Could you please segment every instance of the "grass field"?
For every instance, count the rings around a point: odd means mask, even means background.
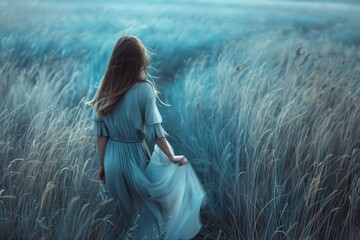
[[[176,153],[187,155],[209,195],[208,204],[202,213],[204,227],[197,239],[356,239],[360,234],[360,43],[360,6],[353,3],[264,2],[228,3],[200,1],[183,3],[179,1],[138,3],[59,2],[51,1],[20,3],[16,2],[0,2],[0,94],[0,214],[0,239],[131,239],[132,231],[136,231],[136,223],[128,230],[122,221],[116,204],[109,198],[97,176],[98,157],[95,137],[91,131],[91,109],[83,103],[91,98],[104,71],[114,43],[126,30],[139,37],[153,53],[150,72],[161,92],[160,98],[172,107],[160,106],[164,127],[170,135],[169,140]]]

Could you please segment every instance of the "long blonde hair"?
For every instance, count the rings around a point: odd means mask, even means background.
[[[114,47],[105,73],[101,80],[101,81],[93,99],[86,103],[96,107],[96,116],[104,116],[114,108],[117,101],[122,98],[131,87],[138,82],[147,81],[146,78],[147,69],[150,59],[146,49],[138,38],[134,36],[121,36]]]

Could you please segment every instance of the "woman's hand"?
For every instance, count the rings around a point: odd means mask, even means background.
[[[189,162],[188,161],[187,158],[183,155],[176,155],[172,157],[171,156],[170,160],[175,163],[179,163],[180,167],[181,166],[185,164]]]
[[[177,163],[181,166],[187,163],[188,163],[188,161],[186,157],[182,155],[172,155],[174,154],[171,147],[166,138],[167,137],[156,138],[155,142],[160,148],[168,157],[172,162]]]
[[[105,182],[105,174],[104,167],[100,167],[99,170],[99,177],[101,181],[103,181],[104,184]]]

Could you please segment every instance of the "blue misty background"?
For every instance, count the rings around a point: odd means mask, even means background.
[[[159,72],[150,72],[164,82],[176,81],[175,75],[180,74],[187,61],[203,57],[201,53],[205,52],[216,58],[223,45],[231,40],[238,39],[239,43],[254,38],[262,39],[269,32],[279,31],[285,36],[295,32],[310,40],[324,36],[330,38],[333,42],[356,46],[360,45],[359,18],[358,12],[360,7],[355,1],[350,1],[313,2],[291,1],[246,1],[238,3],[234,1],[194,1],[190,2],[176,1],[138,1],[134,3],[130,1],[111,1],[107,3],[100,1],[37,1],[26,4],[19,4],[15,2],[3,2],[1,28],[0,34],[5,37],[10,33],[14,36],[20,36],[13,42],[3,42],[1,46],[2,52],[15,47],[9,59],[16,60],[19,67],[25,67],[36,61],[42,61],[48,64],[54,64],[61,59],[71,58],[80,66],[91,72],[88,79],[84,79],[79,82],[79,96],[73,96],[75,105],[84,94],[84,81],[92,87],[97,84],[104,71],[115,40],[126,30],[131,29],[130,33],[138,36],[144,43],[148,47],[156,53],[152,60],[152,65]],[[25,57],[23,53],[17,54],[24,48],[28,49]],[[45,58],[44,53],[50,53]],[[27,41],[27,35],[31,40]]]
[[[98,180],[96,142],[90,130],[90,108],[82,103],[91,98],[106,68],[114,43],[123,33],[136,34],[153,53],[150,70],[161,93],[160,98],[172,107],[159,106],[170,141],[177,153],[188,156],[209,194],[209,204],[203,213],[205,227],[198,238],[223,239],[310,239],[323,238],[350,239],[359,232],[359,206],[354,199],[359,199],[358,164],[360,157],[359,63],[360,57],[360,6],[358,1],[172,1],[45,1],[0,1],[0,93],[3,100],[0,104],[0,137],[0,238],[88,239],[111,239],[122,234],[122,223]]]

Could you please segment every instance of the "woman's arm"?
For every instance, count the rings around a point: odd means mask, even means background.
[[[108,139],[108,137],[100,137],[96,138],[98,139],[98,145],[99,161],[99,167],[104,167],[104,157],[105,149]]]
[[[180,166],[186,164],[188,161],[186,157],[182,155],[175,155],[171,152],[169,144],[166,138],[167,137],[163,137],[155,139],[155,142],[169,158],[172,162],[177,163],[179,163]]]
[[[104,160],[105,149],[108,139],[108,137],[98,137],[98,145],[99,163],[99,176],[101,180],[105,182],[104,162]]]

